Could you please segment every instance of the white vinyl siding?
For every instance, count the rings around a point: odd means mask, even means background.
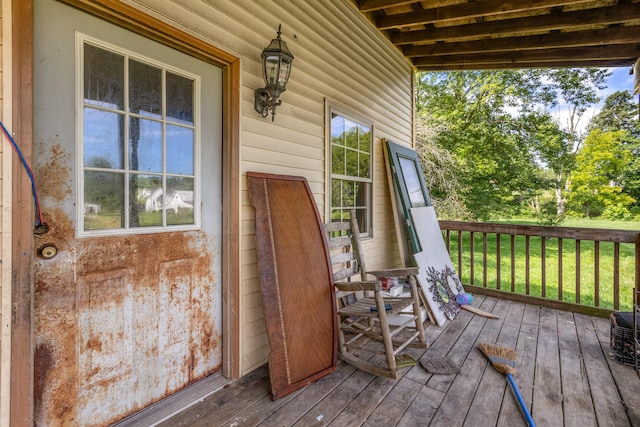
[[[253,171],[303,176],[308,180],[322,218],[326,218],[327,170],[325,99],[372,119],[374,127],[373,166],[373,207],[372,218],[375,237],[367,242],[365,248],[371,268],[400,263],[381,145],[382,138],[406,145],[412,144],[413,126],[413,69],[404,57],[357,10],[350,0],[262,0],[246,1],[224,0],[209,1],[171,0],[126,0],[125,2],[192,34],[240,58],[242,63],[241,88],[241,181],[241,249],[240,294],[241,372],[246,373],[265,363],[268,359],[269,347],[265,330],[259,278],[256,262],[254,212],[248,197],[245,172]],[[289,81],[273,123],[271,117],[263,118],[254,110],[254,90],[264,86],[261,67],[261,52],[275,36],[282,23],[282,37],[295,57]]]

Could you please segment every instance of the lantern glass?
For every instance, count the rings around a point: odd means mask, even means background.
[[[280,64],[280,58],[276,55],[269,55],[264,58],[264,77],[266,85],[276,85],[276,79],[279,73],[278,69]]]
[[[291,61],[286,58],[282,58],[281,60],[279,76],[278,82],[278,86],[282,87],[283,88],[285,87],[288,81],[290,73],[291,67]]]

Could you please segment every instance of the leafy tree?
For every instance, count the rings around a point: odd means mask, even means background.
[[[633,197],[636,201],[640,201],[640,120],[638,116],[638,107],[634,102],[632,95],[630,91],[618,91],[606,97],[602,110],[594,117],[589,125],[589,130],[599,129],[604,132],[611,131],[624,130],[625,132],[623,143],[633,154],[633,159],[625,169],[619,182],[622,187],[623,192]]]
[[[506,212],[518,205],[523,196],[536,191],[541,182],[532,141],[535,128],[531,126],[531,117],[539,117],[541,110],[535,106],[549,94],[540,90],[543,86],[531,78],[532,72],[524,70],[503,70],[499,71],[482,71],[427,73],[418,73],[416,100],[419,113],[418,121],[425,121],[423,128],[440,129],[433,139],[434,144],[450,153],[453,158],[458,185],[455,190],[460,193],[455,200],[464,201],[464,210],[476,218],[487,219],[494,213]],[[437,202],[439,193],[437,186],[433,191]],[[423,142],[418,138],[418,150]],[[434,171],[425,171],[427,177]]]
[[[609,131],[626,130],[628,139],[640,138],[640,120],[638,120],[638,107],[634,102],[633,97],[630,91],[626,90],[624,91],[617,91],[609,95],[605,100],[601,110],[591,121],[588,127],[589,131],[598,128],[604,132]]]
[[[555,219],[546,221],[555,222],[564,215],[565,195],[570,183],[567,179],[575,165],[574,158],[582,137],[578,132],[580,120],[589,106],[598,101],[597,90],[603,87],[608,71],[599,69],[564,69],[560,70],[512,70],[417,73],[416,102],[418,122],[427,120],[424,126],[439,130],[427,151],[433,151],[435,146],[448,151],[452,157],[458,185],[453,190],[460,193],[456,200],[464,201],[464,206],[473,218],[486,219],[493,214],[509,214],[523,204],[531,206],[541,215],[543,190],[553,189],[556,202]],[[548,107],[561,104],[569,106],[569,121],[565,130],[547,111]],[[548,208],[544,217],[551,218]],[[417,140],[418,149],[423,142]]]
[[[600,101],[597,91],[606,88],[606,80],[611,73],[606,69],[592,68],[579,69],[572,68],[539,71],[541,78],[548,81],[547,90],[555,91],[558,97],[547,106],[556,106],[560,103],[564,104],[568,110],[566,133],[567,140],[562,151],[558,151],[558,161],[551,161],[547,165],[554,174],[553,184],[556,197],[558,215],[563,215],[565,210],[565,199],[564,194],[571,184],[567,180],[570,170],[566,167],[571,164],[571,159],[579,149],[582,137],[579,132],[579,123],[588,107]]]
[[[614,131],[604,132],[599,129],[593,129],[585,140],[584,145],[576,157],[576,169],[571,177],[571,189],[569,203],[573,211],[588,217],[601,215],[607,208],[626,209],[635,201],[632,197],[624,193],[619,183],[625,169],[632,160],[632,152],[624,145],[625,131]]]

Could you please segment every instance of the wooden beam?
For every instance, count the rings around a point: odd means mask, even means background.
[[[539,62],[519,62],[515,65],[508,63],[494,63],[490,64],[474,63],[447,65],[429,65],[416,67],[417,71],[428,72],[451,71],[478,70],[519,69],[562,68],[571,68],[576,67],[580,68],[591,67],[631,67],[632,63],[628,60],[609,60],[569,61],[566,60],[557,62],[549,62],[542,64]]]
[[[21,162],[15,157],[12,173],[13,183],[12,229],[13,246],[12,261],[12,310],[11,377],[10,418],[12,426],[33,426],[33,420],[33,278],[32,273],[33,247],[34,207],[30,181]],[[12,102],[13,112],[12,131],[27,162],[31,163],[33,142],[33,0],[14,0],[12,4],[13,17],[5,17],[13,20],[13,43],[11,47],[13,54],[13,99],[5,102]],[[3,155],[14,155],[10,150]]]
[[[505,1],[492,0],[488,1],[464,3],[397,14],[381,16],[376,21],[376,25],[380,30],[407,27],[465,19],[470,19],[507,14],[559,7],[589,2],[591,0],[530,0],[526,1],[518,0]]]
[[[469,54],[547,49],[552,48],[566,48],[588,46],[601,46],[609,44],[638,44],[640,37],[640,25],[631,27],[618,27],[594,30],[567,32],[521,37],[505,37],[463,42],[441,43],[426,45],[417,45],[405,46],[402,50],[405,56],[410,57]]]
[[[617,45],[590,47],[584,47],[564,49],[552,49],[540,51],[515,51],[507,53],[503,52],[484,54],[456,55],[423,57],[414,59],[414,65],[418,67],[435,65],[442,66],[447,66],[465,64],[491,64],[516,65],[520,62],[538,62],[542,68],[546,63],[571,62],[585,62],[595,60],[629,60],[631,64],[640,56],[640,44],[623,44]]]
[[[584,10],[521,18],[507,19],[503,20],[422,30],[401,32],[397,31],[389,34],[391,41],[396,45],[442,41],[467,40],[476,39],[480,37],[494,37],[498,35],[520,34],[524,32],[533,32],[559,30],[566,30],[572,28],[587,27],[591,25],[604,25],[621,24],[626,22],[640,20],[640,8],[638,3],[621,3],[611,6]]]
[[[363,0],[355,2],[358,3],[358,7],[361,12],[369,12],[389,8],[408,5],[416,2],[416,0]]]

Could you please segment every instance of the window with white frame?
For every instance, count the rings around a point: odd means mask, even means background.
[[[349,211],[355,208],[361,235],[371,235],[372,196],[372,151],[373,125],[369,122],[334,108],[330,108],[330,148],[331,152],[330,163],[331,178],[330,195],[330,209],[331,221],[341,221],[349,218]]]
[[[79,85],[80,103],[79,160],[81,164],[79,180],[80,233],[88,234],[105,232],[132,233],[195,228],[199,222],[196,206],[199,202],[196,158],[199,147],[199,133],[197,120],[199,108],[198,93],[199,77],[167,66],[129,52],[91,40],[79,38],[79,51],[81,69]]]

